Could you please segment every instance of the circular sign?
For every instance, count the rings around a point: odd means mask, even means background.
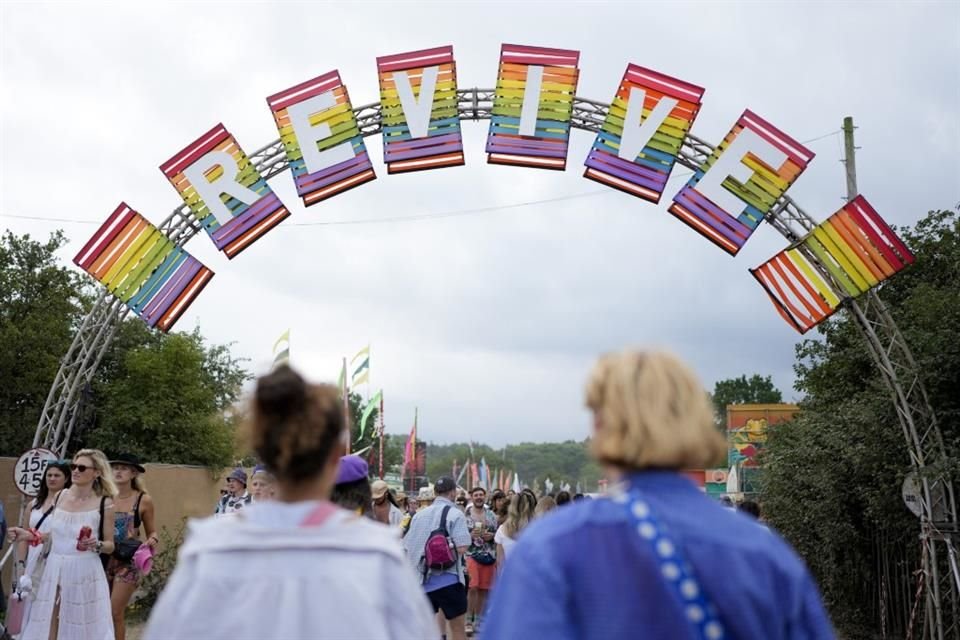
[[[34,448],[23,453],[18,459],[14,468],[14,482],[17,489],[26,496],[36,497],[43,481],[46,467],[49,463],[58,459],[57,455],[48,449],[40,448]]]
[[[921,517],[923,510],[923,502],[921,486],[916,472],[910,472],[905,476],[902,486],[901,492],[903,500],[908,509],[917,517]]]

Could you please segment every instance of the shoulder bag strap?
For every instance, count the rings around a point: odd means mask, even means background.
[[[102,496],[100,501],[99,512],[98,540],[103,540],[104,528],[104,516],[106,496]]]
[[[683,615],[698,639],[712,639],[725,637],[724,627],[720,621],[716,608],[708,596],[704,591],[681,549],[673,540],[664,524],[660,522],[650,505],[643,497],[638,490],[634,489],[630,493],[618,496],[615,500],[624,503],[627,509],[632,528],[644,543],[648,544],[655,559],[659,566],[661,576],[682,605]]]
[[[134,530],[137,531],[139,530],[142,522],[140,515],[140,505],[144,492],[140,491],[138,495],[134,507]]]
[[[440,526],[439,528],[443,529],[445,533],[449,536],[449,532],[447,530],[446,525],[447,515],[451,507],[449,506],[444,506],[441,517]]]
[[[42,524],[47,518],[55,509],[58,503],[59,499],[62,494],[62,491],[57,493],[55,497],[54,503],[43,513],[35,528],[39,529]]]

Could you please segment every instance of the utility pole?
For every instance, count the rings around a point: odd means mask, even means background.
[[[845,166],[846,174],[847,202],[852,201],[858,194],[856,175],[854,132],[853,118],[848,116],[843,119],[844,146],[845,152],[843,161]]]
[[[911,451],[911,465],[922,487],[920,526],[920,538],[922,546],[922,577],[924,588],[924,620],[919,637],[931,640],[960,640],[960,571],[953,539],[958,533],[956,503],[953,484],[942,461],[946,458],[944,443],[933,409],[930,405],[914,358],[885,307],[874,290],[868,293],[861,304],[851,300],[850,308],[861,329],[890,390]],[[843,121],[847,202],[858,196],[856,176],[853,118],[848,116]],[[912,620],[908,635],[912,637]]]

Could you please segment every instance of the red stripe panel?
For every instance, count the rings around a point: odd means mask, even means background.
[[[814,153],[751,111],[747,108],[738,120],[738,124],[749,128],[782,151],[803,169],[815,156]],[[764,130],[758,129],[762,126]]]
[[[314,96],[322,93],[343,84],[337,69],[270,96],[266,100],[271,111],[275,112]]]
[[[88,271],[90,267],[113,240],[127,225],[138,214],[129,207],[125,202],[121,202],[108,218],[74,258],[73,262],[83,269]],[[96,247],[83,263],[79,262],[89,248],[96,243]],[[122,216],[112,231],[107,232],[118,216]]]
[[[213,150],[226,139],[231,136],[221,122],[185,147],[165,163],[160,166],[161,170],[170,180],[207,153]]]
[[[452,46],[441,47],[380,57],[376,58],[379,73],[414,68],[426,67],[454,62]]]

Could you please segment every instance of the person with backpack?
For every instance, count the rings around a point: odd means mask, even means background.
[[[466,636],[465,627],[465,616],[467,609],[467,594],[461,558],[471,543],[471,539],[465,516],[454,504],[457,490],[456,482],[452,477],[444,476],[437,480],[434,489],[436,497],[432,505],[418,511],[411,521],[409,529],[403,540],[408,558],[419,574],[423,588],[435,612],[442,611],[453,640],[464,640]]]

